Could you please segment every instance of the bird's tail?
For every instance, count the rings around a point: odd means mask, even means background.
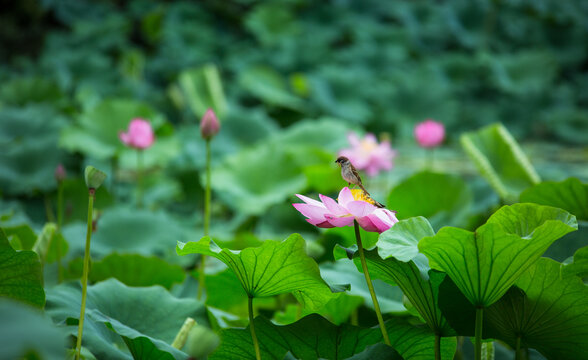
[[[367,196],[371,197],[370,193],[367,191],[361,183],[358,184],[358,185]]]
[[[358,184],[359,186],[367,197],[373,201],[373,205],[374,205],[379,208],[385,208],[385,205],[382,204],[377,201],[371,197],[371,196],[368,191],[364,188],[362,184]]]

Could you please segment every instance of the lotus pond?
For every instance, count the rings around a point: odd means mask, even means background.
[[[0,359],[436,359],[588,359],[588,89],[586,39],[587,6],[581,1],[557,2],[456,1],[450,3],[357,1],[193,1],[19,1],[0,15],[0,98]]]

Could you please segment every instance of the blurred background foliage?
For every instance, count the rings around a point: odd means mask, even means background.
[[[446,124],[449,146],[439,151],[440,170],[473,175],[475,171],[458,147],[459,134],[501,121],[518,141],[523,142],[540,174],[557,181],[571,174],[586,180],[585,170],[561,168],[563,162],[579,165],[585,161],[585,147],[588,142],[588,57],[587,34],[588,4],[584,1],[511,1],[489,0],[439,2],[419,1],[346,1],[314,2],[306,0],[268,1],[109,1],[25,0],[13,3],[0,14],[0,139],[5,149],[0,156],[0,186],[4,208],[21,209],[34,222],[43,223],[57,185],[50,175],[60,161],[75,177],[85,164],[93,163],[109,172],[108,197],[132,203],[136,173],[136,154],[121,143],[117,136],[134,116],[150,119],[158,140],[145,155],[148,188],[145,201],[151,210],[170,210],[188,224],[200,218],[202,190],[199,176],[204,166],[204,147],[196,125],[207,107],[212,107],[222,121],[222,130],[213,143],[213,189],[218,200],[213,209],[220,237],[256,227],[258,236],[285,235],[305,223],[295,221],[286,200],[299,191],[333,193],[342,185],[331,157],[348,143],[345,136],[351,130],[372,132],[390,140],[401,151],[392,175],[373,179],[370,186],[380,198],[385,200],[391,186],[415,172],[423,162],[412,161],[423,153],[413,145],[413,126],[429,116]],[[475,191],[461,194],[478,214],[500,202],[485,183],[469,177],[466,182]],[[448,208],[438,223],[465,224],[473,220]],[[84,209],[70,202],[68,221],[81,220]],[[122,208],[122,219],[133,214]],[[413,182],[435,181],[426,176]]]
[[[270,220],[261,219],[257,228],[262,234],[270,222],[287,226],[284,201],[298,191],[334,192],[341,186],[331,159],[334,153],[347,145],[345,135],[352,130],[374,132],[401,149],[392,178],[376,179],[371,186],[384,199],[391,185],[415,171],[414,157],[422,156],[412,143],[413,125],[431,116],[447,125],[448,147],[440,152],[441,168],[458,173],[474,173],[470,165],[465,165],[457,145],[460,133],[502,121],[517,140],[533,144],[541,143],[560,144],[547,150],[542,146],[526,148],[541,174],[558,181],[570,173],[585,179],[585,171],[558,168],[564,162],[575,164],[585,161],[585,150],[576,146],[588,144],[588,50],[586,46],[588,5],[585,1],[508,1],[490,0],[438,2],[418,1],[347,1],[313,2],[305,0],[271,1],[107,1],[27,0],[12,3],[0,16],[0,80],[0,138],[6,150],[0,155],[0,184],[4,199],[25,200],[27,214],[42,222],[41,195],[51,198],[56,186],[50,175],[60,161],[75,174],[88,162],[104,167],[110,175],[109,193],[118,200],[132,201],[136,171],[136,154],[122,144],[116,136],[134,116],[150,119],[158,139],[145,156],[148,189],[146,201],[151,209],[165,209],[189,215],[200,209],[201,181],[194,173],[204,169],[204,148],[196,126],[205,109],[212,106],[222,121],[222,131],[213,143],[214,190],[221,202],[215,205],[215,214],[234,223],[229,232],[248,226],[248,217],[269,214]],[[474,188],[474,204],[494,204],[497,198],[483,195],[489,187],[468,181]]]
[[[478,0],[426,1],[335,0],[329,1],[291,0],[164,1],[142,0],[24,0],[5,3],[0,16],[0,224],[6,235],[3,248],[27,251],[56,228],[44,224],[56,221],[57,182],[53,170],[62,162],[69,173],[63,184],[65,203],[64,221],[35,280],[36,287],[45,284],[48,313],[59,322],[77,312],[76,286],[52,287],[61,280],[80,278],[88,195],[81,172],[90,163],[109,174],[106,183],[97,191],[92,279],[95,295],[106,289],[118,295],[111,300],[118,306],[132,306],[146,295],[132,286],[160,284],[165,287],[150,294],[151,307],[175,307],[172,296],[195,298],[196,289],[195,256],[178,257],[175,244],[201,238],[205,149],[197,124],[207,108],[212,107],[221,121],[221,130],[212,142],[212,234],[218,245],[236,250],[259,245],[263,239],[281,240],[295,231],[305,236],[308,254],[318,261],[323,278],[332,283],[353,285],[319,312],[338,325],[354,312],[361,325],[373,325],[376,320],[368,309],[370,297],[362,278],[351,263],[330,262],[334,245],[351,246],[355,241],[351,227],[317,231],[291,205],[297,194],[334,196],[345,185],[334,162],[337,151],[348,146],[348,132],[373,133],[397,150],[393,170],[363,181],[374,197],[398,212],[399,219],[421,215],[427,217],[436,231],[445,224],[474,230],[503,204],[524,201],[559,206],[576,214],[581,228],[550,248],[546,255],[563,262],[584,245],[588,228],[585,196],[588,176],[588,2],[582,0]],[[245,324],[246,298],[236,277],[216,261],[207,262],[207,309],[212,328]],[[155,131],[156,143],[144,152],[144,209],[136,208],[137,152],[124,146],[117,136],[136,117],[148,118]],[[427,166],[430,153],[416,146],[412,128],[428,117],[444,123],[448,136],[443,146],[435,150],[433,168]],[[298,317],[293,298],[284,296],[256,301],[257,310],[280,323],[291,323]],[[404,314],[411,311],[400,290],[376,279],[375,286],[385,313]],[[89,316],[97,329],[110,316],[129,326],[144,320],[106,311],[107,303],[99,302]],[[104,354],[118,354],[124,345],[106,330],[93,340],[105,344]],[[203,317],[204,307],[194,300],[185,308]],[[376,233],[364,233],[364,245],[373,246],[379,237]],[[37,318],[40,332],[51,338],[52,329]],[[10,313],[12,304],[0,303],[0,313]],[[58,251],[63,255],[61,272],[55,261]],[[166,339],[172,335],[167,329],[156,329]],[[574,265],[586,252],[586,248],[574,256]]]

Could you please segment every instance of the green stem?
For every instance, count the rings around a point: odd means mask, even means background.
[[[142,208],[143,204],[143,150],[139,149],[137,152],[137,204],[138,208]]]
[[[253,307],[252,305],[253,297],[249,296],[248,297],[248,302],[249,324],[252,338],[257,360],[261,360],[259,345],[256,335],[254,327]]]
[[[360,233],[358,221],[354,221],[355,232],[358,249],[361,262],[362,268],[366,281],[372,300],[379,324],[384,340],[387,345],[391,346],[391,345],[383,319],[378,302],[368,270],[363,249]]]
[[[441,360],[441,338],[439,334],[435,334],[435,344],[434,342],[435,348],[435,360]]]
[[[210,219],[211,188],[211,158],[210,139],[206,139],[206,176],[205,192],[204,215],[204,235],[209,237]],[[202,294],[205,287],[205,271],[206,255],[201,255],[201,259],[199,267],[199,282],[198,286],[197,299],[201,299]]]
[[[87,230],[84,259],[82,279],[82,295],[80,315],[76,348],[75,359],[79,360],[80,355],[84,320],[88,278],[90,259],[90,244],[92,232],[93,209],[93,205],[95,193],[95,189],[89,189],[88,215],[87,222]]]
[[[483,307],[476,307],[475,334],[475,360],[482,360],[482,340],[483,318]]]
[[[59,234],[61,234],[63,221],[63,211],[64,213],[63,204],[63,181],[58,181],[58,188],[57,211],[57,230]],[[57,245],[57,256],[58,278],[58,283],[61,283],[63,279],[63,272],[61,260],[61,244],[58,238],[56,245]]]
[[[357,326],[358,324],[358,308],[355,308],[352,312],[350,317],[350,321],[351,325]]]
[[[177,334],[171,345],[173,347],[179,350],[181,350],[184,346],[187,340],[190,331],[196,323],[194,319],[189,317],[188,317]]]

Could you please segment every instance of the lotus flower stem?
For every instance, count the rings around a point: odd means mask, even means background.
[[[207,236],[209,235],[210,222],[210,214],[211,192],[211,171],[210,167],[211,159],[210,138],[205,140],[206,144],[206,177],[205,192],[204,215],[204,235]],[[201,258],[199,268],[199,282],[198,286],[197,299],[201,299],[202,294],[205,287],[205,271],[206,255],[201,255]]]
[[[435,334],[435,360],[441,360],[441,338],[439,334]]]
[[[482,360],[482,340],[483,318],[483,307],[476,307],[475,333],[475,360]]]
[[[359,255],[360,257],[362,268],[366,281],[373,303],[376,313],[379,324],[384,340],[385,344],[391,346],[391,345],[383,319],[379,305],[368,270],[363,249],[360,233],[360,229],[357,220],[355,220],[354,223],[355,232]]]
[[[516,339],[515,356],[515,360],[524,360],[528,359],[528,355],[527,357],[526,352],[521,346],[521,337],[519,336],[518,335]]]
[[[87,287],[90,258],[90,245],[92,232],[93,208],[95,193],[95,189],[91,188],[89,191],[88,214],[87,223],[87,230],[82,278],[82,295],[80,315],[79,321],[77,341],[75,355],[75,359],[79,360],[80,356],[85,310],[87,291]]]
[[[60,234],[62,230],[63,220],[63,214],[64,210],[63,205],[63,181],[58,181],[57,209],[57,230]],[[63,273],[61,259],[61,244],[58,239],[56,243],[57,247],[57,257],[58,279],[58,283],[61,283],[63,279]]]
[[[181,350],[184,346],[187,340],[190,331],[196,323],[196,322],[193,318],[189,317],[187,317],[181,328],[177,334],[174,340],[171,345],[173,347],[179,350]]]
[[[143,204],[143,150],[138,148],[137,153],[137,204],[138,208],[142,208]]]
[[[261,360],[259,345],[256,335],[254,327],[253,307],[252,305],[253,297],[249,295],[248,298],[248,303],[249,323],[250,329],[254,347],[256,355],[256,360]]]

